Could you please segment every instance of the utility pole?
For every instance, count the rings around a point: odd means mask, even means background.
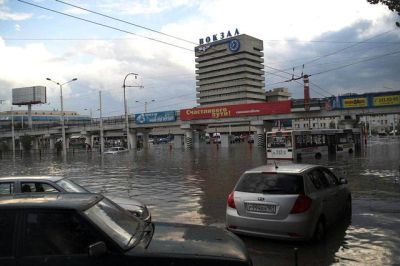
[[[134,73],[128,73],[125,77],[123,82],[123,86],[124,104],[125,119],[126,129],[126,134],[127,146],[128,150],[132,149],[134,147],[131,147],[132,145],[129,140],[129,117],[127,104],[126,95],[126,87],[137,87],[141,88],[144,86],[134,85],[126,85],[126,80],[129,75],[133,75],[137,80],[138,74]]]
[[[103,128],[102,111],[102,104],[101,91],[99,91],[99,103],[100,109],[99,107],[100,115],[100,149],[102,155],[104,151],[104,143]]]
[[[12,138],[12,144],[13,156],[13,160],[15,160],[15,136],[14,125],[14,121],[13,108],[11,105],[11,116],[12,124],[11,122]]]

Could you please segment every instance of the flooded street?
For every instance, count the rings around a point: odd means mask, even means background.
[[[66,163],[53,154],[39,156],[23,155],[14,161],[7,155],[0,160],[0,176],[19,175],[62,175],[70,178],[94,192],[100,192],[106,195],[114,195],[137,198],[149,206],[154,221],[161,221],[200,224],[224,227],[226,199],[242,172],[247,169],[267,163],[265,150],[250,147],[247,143],[232,144],[229,148],[217,148],[216,145],[202,144],[200,148],[189,151],[169,149],[169,145],[155,145],[140,151],[101,157],[98,153],[75,152],[70,154]],[[327,239],[318,245],[314,244],[279,241],[247,237],[241,237],[249,250],[255,265],[294,265],[294,248],[298,248],[298,265],[389,265],[400,264],[398,253],[400,246],[400,183],[399,175],[400,157],[400,139],[382,139],[370,140],[367,148],[363,153],[354,155],[344,154],[318,160],[304,160],[304,162],[316,163],[340,168],[348,180],[353,199],[353,213],[351,221],[341,221],[328,231]]]

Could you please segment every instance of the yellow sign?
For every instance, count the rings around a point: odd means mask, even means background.
[[[396,105],[400,105],[400,95],[388,95],[386,96],[379,96],[373,97],[373,105],[376,106],[381,106]]]
[[[367,107],[368,105],[368,101],[367,97],[361,97],[357,98],[347,98],[343,99],[343,108],[348,108],[363,107]]]

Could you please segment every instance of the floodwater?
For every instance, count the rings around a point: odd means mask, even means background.
[[[228,148],[219,148],[215,145],[202,144],[199,148],[190,151],[171,149],[168,144],[154,145],[140,151],[113,155],[101,156],[95,152],[91,153],[81,152],[70,153],[66,162],[56,155],[52,154],[33,155],[27,154],[18,155],[14,161],[4,154],[0,160],[0,176],[19,175],[62,175],[70,178],[94,192],[136,198],[148,205],[154,221],[162,221],[199,224],[224,227],[226,199],[242,172],[247,169],[267,163],[265,150],[243,143],[232,145]],[[340,221],[329,231],[324,243],[316,244],[280,241],[248,237],[241,237],[249,250],[255,265],[295,265],[295,247],[297,251],[298,265],[400,265],[400,233],[400,139],[382,138],[369,141],[368,146],[361,154],[344,154],[318,160],[313,159],[305,161],[339,168],[348,180],[353,197],[353,213],[351,221]]]

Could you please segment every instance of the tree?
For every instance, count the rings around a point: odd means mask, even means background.
[[[391,11],[396,12],[397,12],[400,17],[400,1],[398,0],[366,0],[371,4],[376,4],[380,3],[387,6]],[[397,28],[398,27],[400,27],[400,23],[398,20],[396,23]]]

